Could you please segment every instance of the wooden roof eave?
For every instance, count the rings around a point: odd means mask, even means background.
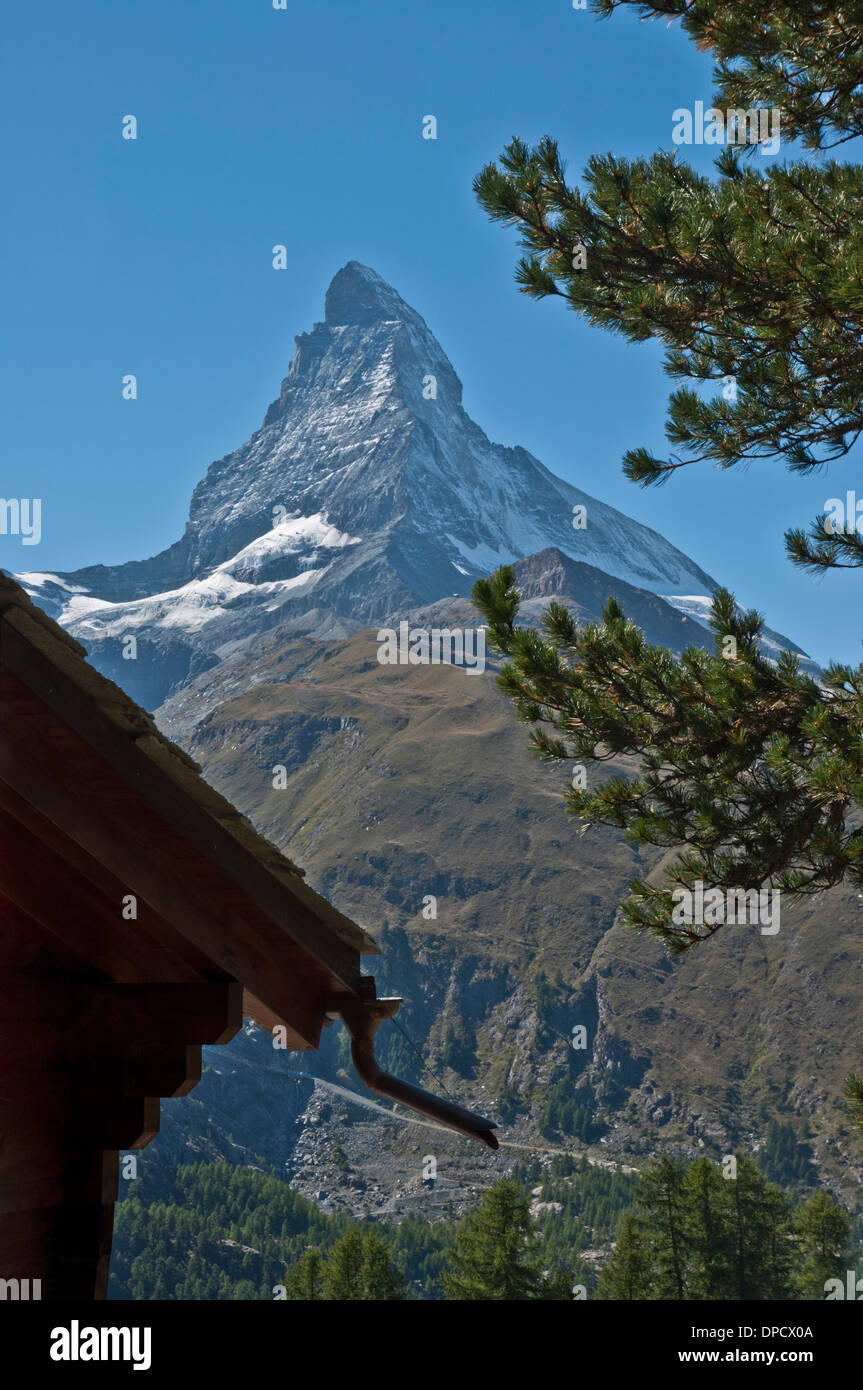
[[[128,788],[210,864],[214,876],[242,893],[267,925],[267,958],[246,959],[248,944],[240,932],[215,964],[232,972],[249,990],[248,998],[290,1026],[288,980],[280,978],[280,957],[290,958],[290,973],[295,977],[298,950],[308,965],[305,995],[318,1022],[305,1025],[306,1046],[315,1046],[321,1023],[325,1021],[324,999],[335,990],[356,997],[360,978],[359,954],[378,950],[370,937],[312,890],[295,867],[199,775],[191,759],[162,736],[148,718],[116,685],[97,673],[83,659],[83,650],[17,590],[24,602],[8,602],[11,582],[4,578],[0,588],[0,645],[4,669],[87,746]],[[32,785],[22,786],[21,745],[12,753],[4,749],[3,777],[15,791],[36,802],[41,798],[33,792],[38,770],[31,769]],[[81,826],[66,827],[88,853],[85,806],[80,806]],[[43,777],[41,814],[52,816]],[[125,880],[121,861],[114,870]]]

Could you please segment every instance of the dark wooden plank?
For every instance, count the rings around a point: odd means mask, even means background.
[[[44,1174],[41,1188],[27,1194],[30,1200],[0,1211],[0,1245],[6,1270],[14,1270],[17,1278],[40,1279],[42,1300],[88,1302],[106,1297],[118,1172],[118,1153],[99,1150],[89,1144],[70,1153],[54,1178]],[[37,1169],[41,1160],[38,1146],[46,1144],[46,1135],[32,1135],[32,1166]]]
[[[59,1046],[46,1047],[40,1039],[6,1050],[0,1063],[0,1094],[7,1103],[17,1098],[25,1103],[34,1090],[49,1088],[60,1094],[80,1099],[118,1096],[164,1098],[186,1096],[202,1078],[201,1044],[161,1044],[153,1042],[133,1050],[121,1051],[122,1039],[106,1039],[102,1050],[74,1050],[71,1054]]]
[[[121,935],[116,929],[118,920],[123,921],[120,905],[130,890],[128,885],[115,877],[101,864],[4,783],[0,781],[0,811],[34,838],[27,857],[41,863],[47,850],[59,876],[68,876],[77,893],[91,894],[97,905],[108,907],[110,935],[101,945],[105,971],[115,978],[124,978],[112,961],[115,940]],[[212,978],[213,966],[208,957],[155,913],[150,904],[141,897],[137,903],[137,917],[123,934],[124,946],[134,964],[134,978],[145,980],[158,976],[165,979],[190,980]],[[50,931],[67,942],[80,955],[78,935],[70,935],[65,911],[52,913]],[[5,867],[12,842],[0,836],[0,861]],[[5,873],[0,868],[0,891],[5,880]],[[91,942],[83,926],[85,946]]]
[[[142,900],[138,905],[138,920],[128,920],[123,917],[123,887],[118,884],[114,901],[106,899],[94,886],[81,879],[76,871],[0,807],[0,889],[1,895],[90,964],[92,969],[113,979],[134,982],[155,978],[200,981],[201,976],[164,950],[157,930],[147,920],[147,906]]]
[[[87,988],[81,1015],[82,1026],[111,1031],[117,1027],[132,1044],[142,1045],[147,1040],[182,1039],[184,1043],[215,1044],[228,1042],[242,1026],[242,986],[236,982],[215,982],[184,984],[95,984]]]
[[[0,1135],[14,1131],[37,1133],[51,1132],[65,1134],[69,1152],[76,1147],[88,1148],[95,1144],[101,1148],[122,1150],[145,1147],[159,1131],[159,1097],[109,1097],[96,1100],[88,1094],[79,1099],[68,1091],[39,1093],[35,1085],[26,1096],[5,1099],[0,1088]],[[68,1129],[70,1108],[76,1110],[77,1122],[73,1129]]]
[[[85,957],[72,951],[58,938],[44,930],[35,920],[9,902],[0,893],[0,973],[31,973],[54,978],[64,977],[69,980],[93,978],[93,968]]]
[[[247,990],[243,991],[243,1016],[257,1023],[271,1033],[274,1027],[279,1026],[285,1028],[284,1039],[286,1049],[293,1051],[309,1050],[306,1042],[292,1027],[290,1023],[278,1016]]]

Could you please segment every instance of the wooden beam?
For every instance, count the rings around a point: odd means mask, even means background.
[[[8,1193],[0,1208],[0,1241],[6,1277],[41,1281],[41,1300],[88,1302],[106,1298],[118,1173],[118,1153],[93,1147],[91,1134],[78,1146],[59,1145],[59,1135],[36,1130],[23,1133],[10,1170],[12,1191],[21,1194],[10,1206],[3,1151],[0,1147],[0,1190]]]
[[[85,991],[81,1021],[89,1021],[91,1027],[101,1029],[110,1011],[118,1021],[126,1037],[137,1045],[148,1039],[159,1040],[181,1039],[185,1042],[216,1044],[229,1042],[242,1026],[242,987],[236,980],[186,984],[163,983],[153,984],[94,984]]]
[[[60,939],[44,930],[35,920],[0,895],[0,977],[7,972],[24,975],[32,973],[57,979],[65,977],[70,980],[93,978],[94,969],[86,957],[69,949]]]
[[[130,888],[8,786],[0,780],[0,813],[30,833],[34,843],[24,848],[27,864],[52,862],[56,878],[75,884],[77,893],[89,895],[86,900],[107,907],[109,917],[107,925],[102,915],[98,921],[108,930],[90,932],[86,922],[69,922],[65,895],[63,912],[54,911],[49,922],[42,923],[51,934],[67,941],[79,954],[82,936],[89,949],[95,935],[99,939],[104,970],[113,978],[197,980],[213,977],[213,962],[155,912],[142,897],[137,904],[138,915],[133,927],[118,932],[119,906]],[[10,865],[12,839],[0,836],[0,891],[7,880],[7,870],[15,873],[14,863]],[[133,975],[123,973],[131,967]]]
[[[277,1026],[285,1028],[285,1045],[287,1049],[292,1051],[307,1050],[307,1045],[288,1020],[281,1018],[248,991],[244,989],[243,996],[243,1015],[257,1023],[270,1033]]]
[[[14,989],[0,990],[0,1021],[18,1019],[40,1025],[55,1023],[67,1030],[67,1043],[71,1052],[77,1038],[100,1043],[115,1036],[136,1043],[146,1040],[192,1042],[214,1044],[230,1041],[242,1025],[242,986],[235,981],[139,984],[96,980],[90,982],[31,978],[17,980]]]
[[[116,980],[132,982],[156,978],[200,981],[201,977],[177,957],[169,954],[155,929],[148,922],[148,905],[142,900],[136,907],[136,920],[123,919],[123,900],[128,890],[118,883],[113,901],[105,899],[95,887],[80,878],[76,871],[0,807],[0,895],[89,963],[90,968]]]
[[[59,1095],[86,1097],[179,1097],[187,1095],[202,1077],[201,1045],[149,1042],[143,1045],[132,1045],[124,1040],[105,1037],[101,1049],[90,1046],[86,1051],[72,1042],[72,1056],[54,1043],[15,1046],[4,1054],[0,1074],[0,1102],[15,1102],[25,1109],[34,1090],[34,1068],[38,1066],[38,1094],[49,1088]]]

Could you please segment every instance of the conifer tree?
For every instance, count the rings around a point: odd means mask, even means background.
[[[323,1298],[327,1301],[352,1301],[361,1300],[363,1296],[363,1264],[364,1254],[363,1235],[358,1227],[346,1231],[328,1253],[325,1261],[323,1277]]]
[[[573,1301],[574,1275],[570,1269],[552,1273],[544,1273],[541,1278],[539,1287],[536,1297],[541,1300],[548,1301]]]
[[[597,1297],[601,1300],[626,1301],[643,1301],[656,1297],[650,1280],[651,1263],[640,1224],[632,1212],[625,1212],[620,1219],[615,1247],[610,1258],[602,1270],[598,1282]]]
[[[536,1238],[527,1200],[513,1180],[501,1180],[490,1189],[480,1206],[467,1216],[459,1233],[452,1254],[452,1268],[444,1274],[444,1287],[447,1300],[477,1301],[482,1300],[522,1300],[540,1297],[541,1275],[534,1254]]]
[[[371,1229],[365,1233],[363,1241],[362,1298],[366,1301],[394,1301],[404,1299],[404,1280],[393,1262],[390,1247],[377,1230]]]
[[[302,1253],[294,1265],[287,1271],[284,1281],[287,1301],[320,1301],[323,1297],[323,1255],[317,1247],[310,1247]]]
[[[704,1157],[694,1161],[687,1169],[684,1182],[684,1198],[687,1210],[685,1225],[685,1240],[689,1270],[687,1284],[689,1296],[694,1299],[721,1300],[728,1297],[731,1283],[731,1246],[725,1218],[727,1180],[715,1163]]]
[[[748,125],[748,143],[725,143],[711,178],[695,172],[676,151],[637,160],[592,156],[580,183],[569,181],[557,141],[546,135],[533,147],[516,137],[474,180],[477,198],[492,220],[517,227],[523,249],[515,280],[529,297],[559,296],[587,321],[637,342],[653,339],[665,345],[665,372],[679,383],[669,397],[667,458],[635,444],[622,459],[625,475],[642,486],[665,482],[683,467],[711,463],[725,469],[754,460],[783,461],[792,473],[807,474],[849,454],[863,429],[863,168],[823,155],[765,163],[749,157],[773,130],[771,110],[779,109],[781,138],[824,153],[863,134],[863,10],[837,1],[784,0],[766,7],[751,0],[592,0],[601,17],[627,6],[646,16],[677,17],[697,45],[714,53],[715,108],[766,114]],[[760,615],[739,610],[726,589],[714,595],[711,620],[716,652],[688,649],[677,664],[667,650],[648,643],[612,599],[599,623],[580,630],[560,604],[550,604],[540,633],[516,627],[520,599],[509,566],[473,589],[495,645],[510,659],[499,679],[522,718],[537,725],[531,744],[540,757],[598,763],[618,754],[641,755],[640,774],[569,792],[569,808],[583,824],[622,827],[635,842],[680,850],[661,883],[635,882],[623,916],[630,924],[657,933],[673,951],[686,950],[721,926],[673,922],[673,888],[696,883],[746,892],[768,885],[789,897],[820,892],[845,880],[863,889],[863,665],[830,664],[818,684],[786,653],[771,664],[759,647]],[[851,519],[824,514],[785,535],[791,561],[812,572],[863,565],[863,537]],[[848,1093],[863,1120],[863,1080],[848,1077]]]
[[[377,1231],[354,1228],[346,1231],[327,1254],[319,1271],[319,1292],[315,1296],[326,1301],[391,1301],[404,1299],[404,1282],[392,1259],[389,1246]]]
[[[788,1297],[793,1284],[794,1249],[792,1241],[790,1205],[782,1190],[770,1183],[751,1159],[739,1152],[736,1157],[736,1177],[724,1182],[731,1249],[731,1273],[728,1297],[740,1300],[770,1300]]]
[[[849,1229],[848,1213],[827,1193],[818,1191],[795,1212],[794,1228],[798,1243],[800,1261],[798,1275],[799,1297],[807,1299],[823,1299],[825,1295],[825,1284],[828,1279],[844,1276],[846,1264],[845,1256]]]
[[[688,1276],[687,1265],[687,1196],[684,1165],[663,1155],[645,1171],[639,1184],[637,1205],[646,1235],[645,1242],[651,1268],[652,1298],[665,1300],[683,1300],[687,1295]]]

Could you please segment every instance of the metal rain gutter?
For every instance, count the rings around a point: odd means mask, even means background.
[[[374,1036],[381,1022],[394,1016],[402,1002],[400,997],[376,998],[374,991],[374,979],[363,976],[363,985],[370,988],[368,997],[364,999],[349,995],[333,995],[328,1002],[327,1012],[332,1017],[341,1017],[351,1037],[351,1053],[357,1073],[364,1084],[370,1091],[401,1104],[437,1123],[497,1150],[500,1144],[492,1131],[498,1127],[495,1123],[451,1102],[438,1097],[413,1084],[394,1077],[380,1067],[374,1054]]]

